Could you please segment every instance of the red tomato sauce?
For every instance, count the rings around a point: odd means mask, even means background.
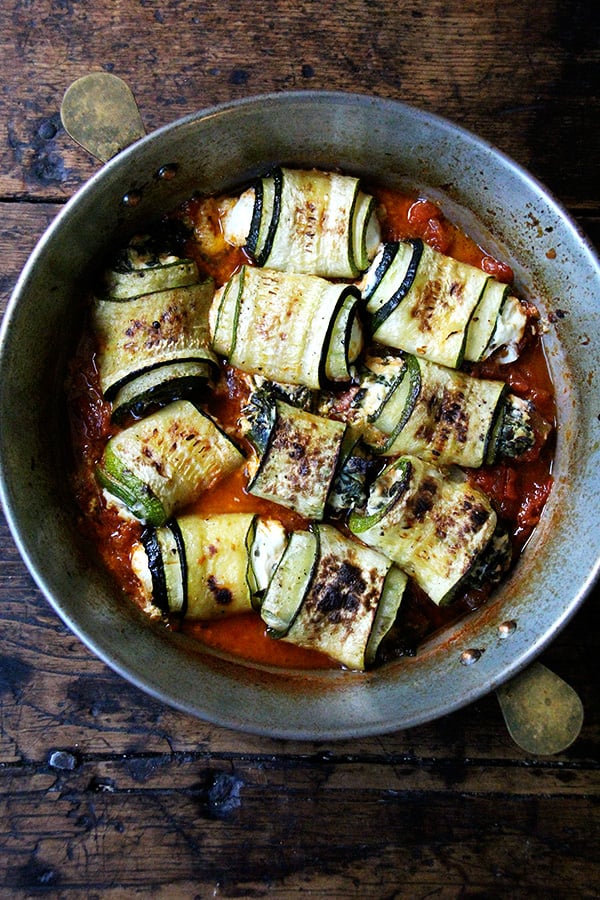
[[[96,546],[104,562],[131,601],[144,602],[129,563],[130,550],[141,534],[142,525],[125,522],[105,501],[92,474],[112,430],[109,406],[102,400],[90,337],[85,334],[70,374],[69,398],[74,455],[73,485],[82,511],[82,527]],[[506,462],[469,471],[470,480],[488,494],[498,514],[512,535],[515,558],[522,550],[539,519],[552,485],[552,438],[518,462]],[[439,207],[425,198],[406,195],[386,188],[373,188],[385,241],[420,237],[436,249],[479,268],[508,284],[514,276],[509,266],[492,256],[444,217]],[[167,623],[174,629],[181,630],[203,643],[249,661],[281,667],[306,669],[340,667],[324,655],[268,638],[261,617],[252,612],[208,622]],[[246,259],[242,251],[229,248],[218,232],[218,200],[190,199],[174,213],[195,231],[185,250],[197,261],[200,269],[221,285]],[[471,590],[446,608],[440,608],[412,583],[403,600],[397,624],[397,655],[412,653],[423,638],[484,603],[490,592]],[[516,394],[533,401],[546,421],[555,422],[554,394],[540,339],[533,336],[516,362],[504,366],[492,359],[473,367],[473,374],[505,381]],[[288,530],[307,527],[304,518],[275,504],[251,496],[246,490],[247,474],[243,467],[205,493],[189,510],[203,515],[224,512],[252,512],[279,519]],[[224,366],[220,389],[206,401],[207,412],[215,414],[226,430],[235,430],[240,411],[247,398],[247,386],[231,367]]]

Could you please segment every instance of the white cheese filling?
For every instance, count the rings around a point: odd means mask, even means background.
[[[133,546],[130,558],[131,566],[133,572],[140,582],[144,595],[149,601],[152,597],[152,580],[146,552],[142,544],[137,543]]]
[[[260,518],[257,523],[255,535],[251,551],[251,564],[257,592],[266,590],[285,549],[287,541],[285,529],[279,521]]]
[[[518,346],[523,337],[527,321],[527,317],[519,300],[513,296],[508,296],[497,320],[492,339],[485,352],[484,359],[500,348],[504,348],[500,358],[503,363],[513,362],[518,356]]]
[[[221,218],[222,229],[225,240],[231,245],[237,247],[242,247],[246,245],[251,225],[255,200],[255,192],[254,188],[250,188],[241,195],[237,201],[225,211]]]
[[[381,229],[379,221],[374,211],[368,222],[366,237],[366,249],[369,260],[372,260],[378,251],[381,240]]]

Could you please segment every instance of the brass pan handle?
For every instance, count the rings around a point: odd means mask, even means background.
[[[105,72],[93,72],[75,81],[65,92],[60,110],[63,126],[73,140],[102,162],[107,162],[126,147],[145,135],[145,130],[137,104],[129,87],[121,78]]]
[[[579,735],[584,719],[583,705],[577,693],[563,680],[540,663],[535,663],[495,691],[509,732],[516,744],[529,754],[537,756],[558,754],[571,745]]]

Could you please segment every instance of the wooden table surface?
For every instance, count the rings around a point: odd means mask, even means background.
[[[598,633],[598,603],[591,597],[541,659],[576,688],[586,709],[580,738],[561,755],[531,759],[509,739],[494,695],[436,722],[394,734],[338,743],[306,743],[253,737],[212,726],[175,711],[130,686],[89,653],[55,615],[31,580],[3,521],[0,527],[0,896],[126,897],[130,896],[294,898],[301,895],[332,897],[600,897]],[[148,131],[214,102],[285,89],[340,89],[404,100],[450,118],[486,138],[533,172],[571,211],[594,241],[600,242],[600,30],[597,4],[592,0],[521,2],[514,0],[408,0],[400,5],[387,0],[283,0],[276,2],[165,0],[5,0],[0,11],[0,251],[0,304],[3,311],[18,273],[43,230],[98,164],[72,144],[60,126],[59,107],[64,90],[74,79],[95,69],[119,74],[133,87]]]

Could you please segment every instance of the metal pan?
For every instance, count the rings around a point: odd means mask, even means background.
[[[220,725],[280,738],[333,739],[389,732],[433,720],[492,691],[525,669],[573,615],[592,586],[599,567],[600,426],[596,377],[600,367],[600,265],[590,245],[564,210],[533,177],[484,141],[442,119],[397,102],[354,94],[303,92],[260,96],[202,111],[135,141],[100,169],[68,203],[40,241],[18,281],[4,319],[0,339],[0,485],[2,501],[16,543],[35,580],[59,615],[93,652],[132,683],[174,707]],[[534,300],[549,323],[544,345],[556,389],[559,421],[553,489],[541,522],[512,575],[485,607],[427,642],[417,655],[366,674],[337,671],[283,671],[241,662],[155,626],[121,595],[77,530],[77,513],[68,483],[68,441],[63,388],[67,363],[77,335],[86,283],[109,248],[195,191],[210,193],[232,188],[276,162],[302,166],[336,167],[395,186],[426,192],[459,225],[514,268],[518,292]],[[105,158],[118,148],[108,140]]]

